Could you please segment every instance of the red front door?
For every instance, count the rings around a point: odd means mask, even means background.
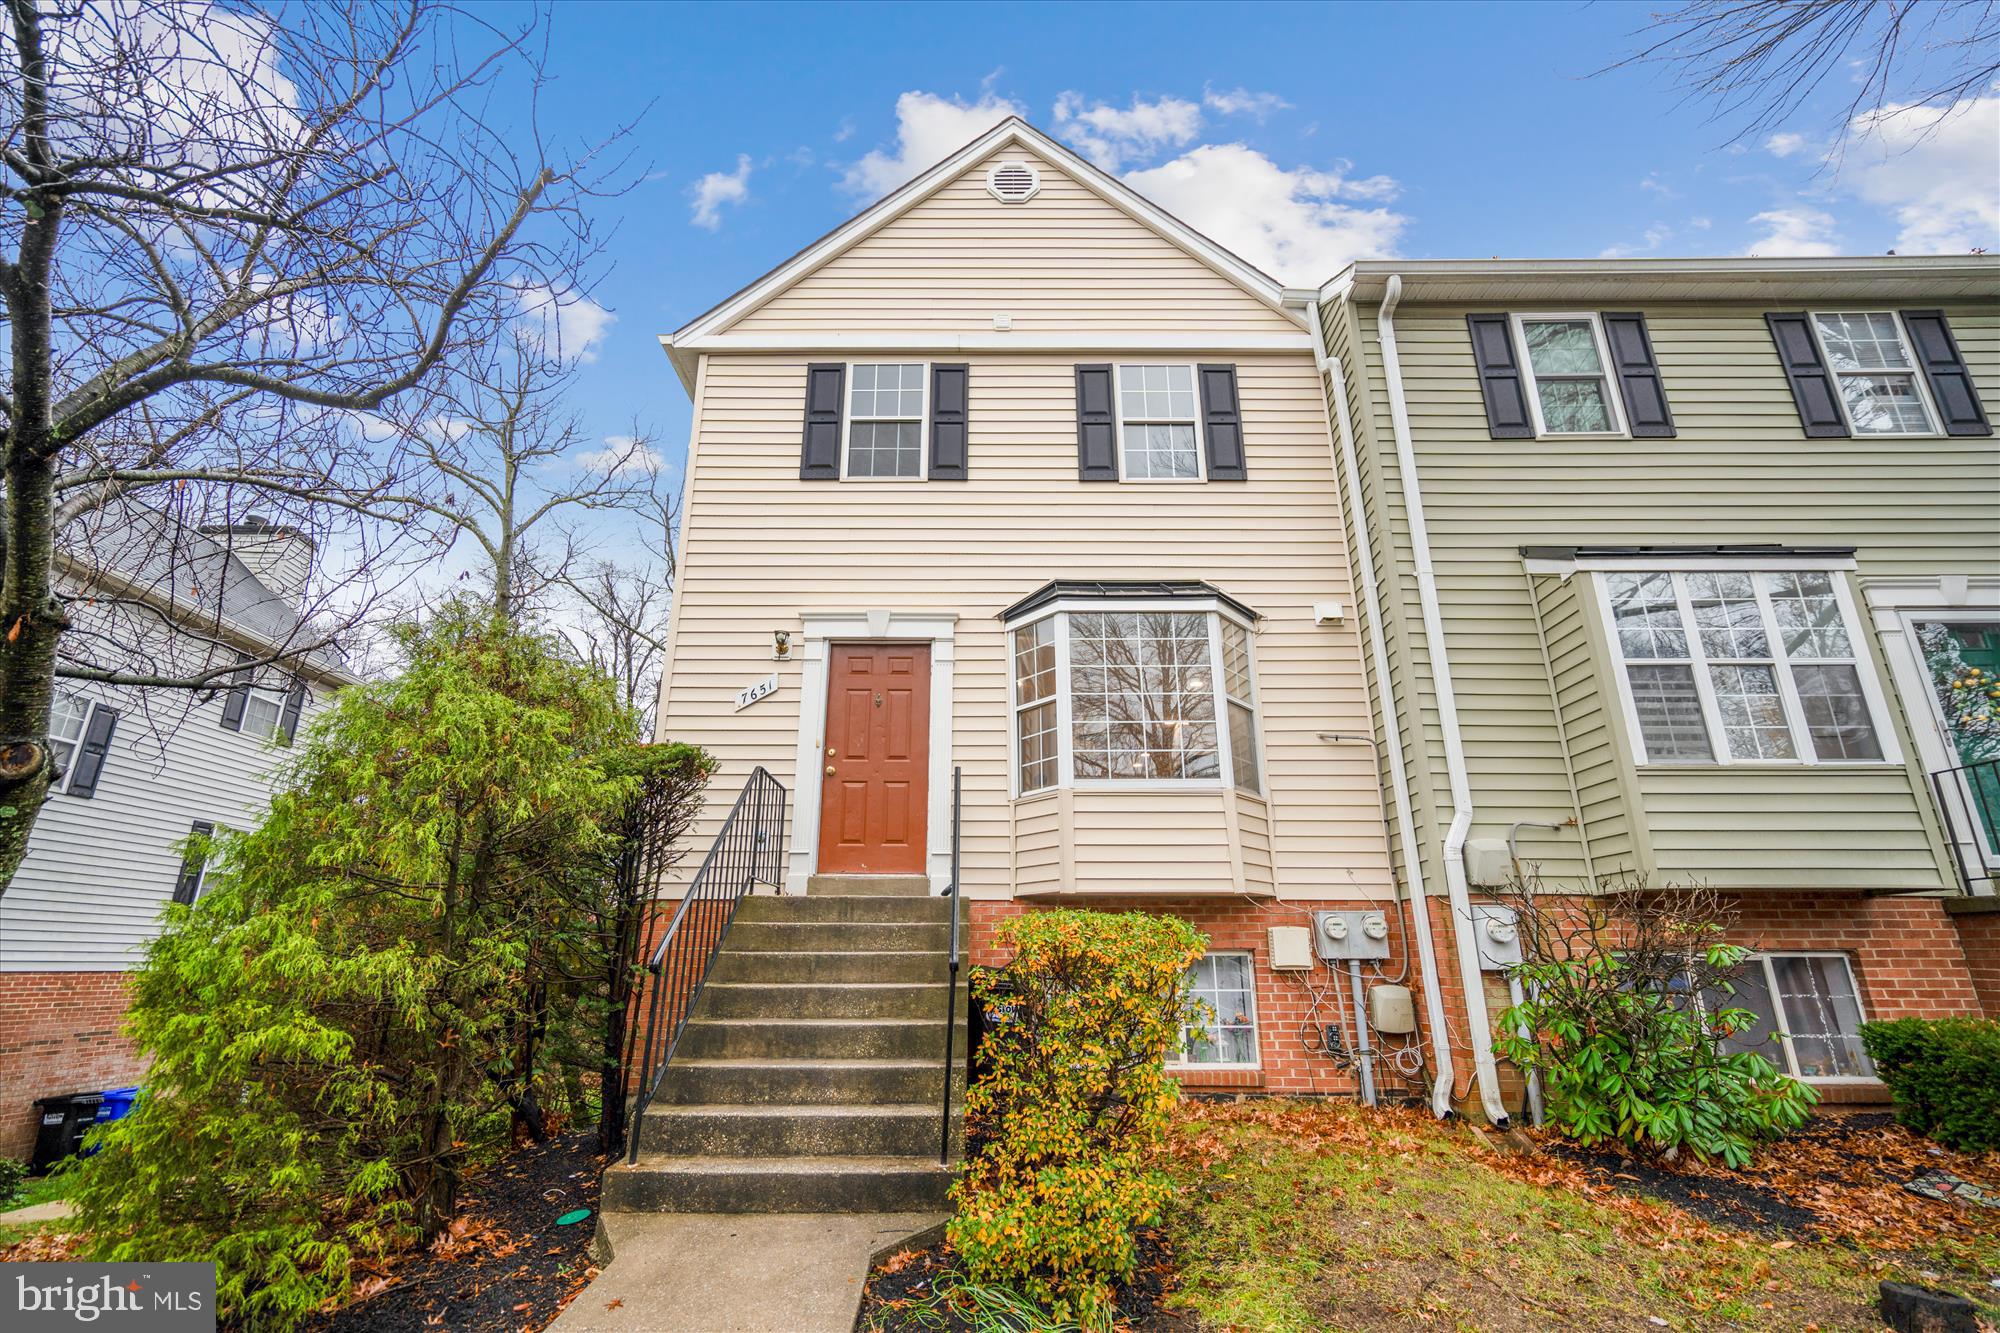
[[[819,873],[914,874],[924,872],[927,813],[930,649],[925,645],[840,644],[831,646],[825,738],[822,750],[822,796],[818,866]]]

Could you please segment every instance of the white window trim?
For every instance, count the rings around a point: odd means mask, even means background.
[[[1915,357],[1913,344],[1899,311],[1861,308],[1808,310],[1808,325],[1823,366],[1832,379],[1836,404],[1851,437],[1857,439],[1915,439],[1940,437],[1939,414],[1931,396],[1927,376]],[[1845,371],[1835,368],[1818,324],[1823,315],[1887,315],[1894,324],[1908,370],[1884,369]],[[1863,432],[1856,429],[1840,381],[1848,377],[1898,375],[1909,374],[1927,420],[1927,429],[1920,431]]]
[[[1008,738],[1010,797],[1015,800],[1043,798],[1064,790],[1136,792],[1151,791],[1212,791],[1233,792],[1268,802],[1269,784],[1264,765],[1263,724],[1257,696],[1256,625],[1229,609],[1216,597],[1159,599],[1061,599],[1005,624],[1009,685],[1009,719],[1013,726]],[[1068,615],[1123,612],[1175,612],[1208,615],[1208,637],[1217,717],[1218,778],[1076,779],[1074,773]],[[1058,781],[1054,785],[1023,792],[1021,784],[1020,743],[1017,720],[1021,707],[1018,673],[1014,665],[1014,633],[1055,616]],[[1228,698],[1223,677],[1220,628],[1222,617],[1245,629],[1250,659],[1253,714],[1258,719],[1258,775],[1264,790],[1253,794],[1235,787],[1226,712]]]
[[[1772,960],[1780,958],[1832,958],[1840,960],[1845,967],[1859,1015],[1856,1036],[1858,1040],[1858,1026],[1868,1023],[1868,1008],[1850,956],[1844,952],[1833,950],[1781,950],[1752,953],[1745,961],[1761,968],[1776,1027],[1774,1034],[1783,1057],[1781,1072],[1814,1085],[1873,1085],[1879,1083],[1879,1075],[1839,1075],[1809,1076],[1800,1074],[1782,998],[1777,985]],[[1736,1008],[1743,1007],[1732,1000],[1726,1007]]]
[[[1244,628],[1246,658],[1248,673],[1248,694],[1238,701],[1249,706],[1253,730],[1253,759],[1258,786],[1254,793],[1235,784],[1233,765],[1224,772],[1225,780],[1236,793],[1263,802],[1268,802],[1269,784],[1263,740],[1264,731],[1255,630],[1238,619],[1230,616],[1230,622]],[[1226,733],[1231,700],[1237,698],[1228,693],[1226,662],[1222,653],[1221,619],[1219,615],[1212,625],[1211,635],[1215,666],[1220,729]],[[1225,738],[1223,751],[1233,759],[1233,742]]]
[[[1829,562],[1744,563],[1740,561],[1592,563],[1599,621],[1611,656],[1626,731],[1637,766],[1668,771],[1698,771],[1719,767],[1786,769],[1803,767],[1833,769],[1851,768],[1880,769],[1904,764],[1892,715],[1876,671],[1865,623],[1859,616],[1846,579],[1835,570],[1831,583],[1852,648],[1852,659],[1882,754],[1881,759],[1819,759],[1811,740],[1781,639],[1769,643],[1797,757],[1792,759],[1740,759],[1730,756],[1708,670],[1709,660],[1700,642],[1681,574],[1711,571],[1751,574],[1767,636],[1778,632],[1767,594],[1757,575],[1830,569]],[[1688,636],[1688,657],[1684,659],[1636,659],[1637,665],[1684,664],[1690,666],[1709,739],[1712,757],[1706,762],[1654,762],[1649,758],[1626,668],[1631,663],[1624,655],[1610,601],[1606,572],[1673,574],[1681,624]]]
[[[840,480],[864,484],[901,484],[920,483],[928,480],[929,429],[929,413],[931,402],[931,362],[925,361],[915,362],[890,358],[844,362],[841,410]],[[852,400],[855,368],[863,364],[872,366],[916,364],[920,366],[920,406],[917,418],[919,472],[913,476],[849,476],[849,466],[853,442],[852,427],[857,419],[852,416]],[[909,421],[907,417],[864,416],[858,419],[861,423]]]
[[[236,730],[240,734],[261,742],[276,742],[282,740],[284,711],[289,699],[289,691],[279,691],[260,686],[251,686],[246,694],[244,714]],[[259,733],[248,726],[248,707],[250,699],[260,697],[272,703],[276,706],[276,716],[270,734]]]
[[[1114,442],[1120,482],[1134,484],[1194,485],[1206,482],[1206,444],[1202,413],[1199,369],[1193,362],[1139,361],[1113,364]],[[1125,432],[1126,419],[1123,412],[1122,371],[1128,368],[1143,368],[1150,366],[1184,367],[1189,371],[1195,400],[1193,417],[1194,447],[1197,472],[1193,478],[1165,477],[1134,477],[1126,475]]]
[[[1261,1043],[1262,1031],[1258,1009],[1256,960],[1253,951],[1245,949],[1210,949],[1202,957],[1240,957],[1248,960],[1250,967],[1250,983],[1248,994],[1252,1046],[1255,1056],[1251,1062],[1197,1062],[1183,1059],[1186,1049],[1186,1024],[1181,1024],[1175,1050],[1165,1063],[1167,1069],[1184,1072],[1194,1071],[1239,1072],[1261,1070]]]
[[[82,726],[78,736],[74,742],[75,749],[68,764],[64,768],[59,780],[50,782],[48,790],[50,794],[67,794],[83,751],[83,747],[88,737],[91,723],[101,703],[97,699],[72,691],[58,691],[58,693],[68,693],[81,700],[84,706],[84,714]]]
[[[1520,365],[1526,388],[1526,395],[1537,438],[1572,439],[1629,438],[1620,386],[1616,381],[1600,315],[1595,312],[1529,312],[1509,312],[1511,332],[1519,351]],[[1550,431],[1544,421],[1537,383],[1525,331],[1525,322],[1583,321],[1589,323],[1600,364],[1600,373],[1612,429],[1605,431]]]

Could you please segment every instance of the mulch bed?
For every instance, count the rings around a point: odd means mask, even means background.
[[[376,1273],[358,1274],[350,1303],[308,1324],[309,1333],[406,1333],[433,1328],[458,1333],[531,1333],[548,1325],[597,1270],[587,1252],[594,1229],[602,1160],[596,1134],[576,1134],[517,1148],[465,1181],[458,1215],[449,1231],[428,1252],[395,1260]],[[555,1218],[579,1207],[591,1210],[589,1219],[559,1227]]]
[[[925,1249],[901,1251],[871,1273],[856,1324],[857,1331],[878,1330],[882,1333],[973,1333],[976,1326],[956,1312],[925,1305],[926,1321],[921,1322],[910,1312],[912,1307],[932,1296],[938,1278],[954,1270],[952,1253],[942,1241]],[[1162,1308],[1176,1267],[1171,1245],[1160,1231],[1143,1227],[1138,1233],[1138,1262],[1133,1281],[1118,1290],[1116,1312],[1117,1325],[1134,1333],[1193,1333],[1200,1325],[1191,1315]]]

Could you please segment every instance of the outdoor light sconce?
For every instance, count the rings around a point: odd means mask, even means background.
[[[780,661],[789,661],[791,657],[791,631],[780,629],[774,631],[773,648],[773,660]]]

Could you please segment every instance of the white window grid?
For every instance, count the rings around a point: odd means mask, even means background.
[[[1183,1022],[1177,1046],[1167,1061],[1168,1068],[1180,1070],[1244,1071],[1261,1069],[1261,1051],[1257,1007],[1255,959],[1251,952],[1239,950],[1215,950],[1204,955],[1203,961],[1224,957],[1241,959],[1245,962],[1249,979],[1244,993],[1247,1025],[1224,1020],[1219,1014],[1211,1014],[1207,1026],[1212,1044],[1221,1045],[1213,1039],[1219,1035],[1218,1026],[1248,1027],[1253,1058],[1249,1062],[1197,1061],[1188,1059],[1189,1035],[1187,1022]],[[1213,1007],[1213,1001],[1204,997],[1198,984],[1190,987],[1189,1002],[1205,1001]],[[1209,987],[1211,994],[1220,994],[1218,987]]]
[[[1510,314],[1511,331],[1518,354],[1525,393],[1537,437],[1564,438],[1614,438],[1627,436],[1622,393],[1613,373],[1609,351],[1600,316],[1595,312],[1520,312]],[[1599,375],[1572,374],[1537,376],[1532,363],[1526,329],[1527,323],[1582,322],[1589,325],[1599,365]],[[1600,380],[1611,426],[1606,431],[1550,431],[1545,420],[1538,385],[1540,380],[1586,380],[1592,378]]]
[[[1938,415],[1925,374],[1915,359],[1911,340],[1899,314],[1892,311],[1816,310],[1808,313],[1807,320],[1823,363],[1834,380],[1834,396],[1851,435],[1862,438],[1919,438],[1937,435]],[[1848,379],[1903,378],[1909,380],[1925,419],[1923,429],[1884,431],[1864,431],[1856,424],[1843,387]],[[1886,320],[1896,336],[1895,348],[1901,365],[1872,367],[1837,368],[1828,346],[1821,320]]]
[[[287,699],[287,694],[259,687],[252,687],[245,696],[244,707],[239,729],[241,733],[268,740],[278,736]]]
[[[1251,701],[1258,734],[1253,738],[1257,751],[1258,797],[1268,790],[1255,683],[1257,671],[1254,627],[1212,601],[1092,601],[1086,603],[1058,604],[1007,626],[1012,733],[1009,742],[1011,789],[1014,798],[1052,793],[1060,789],[1137,791],[1148,790],[1223,790],[1233,785],[1234,755],[1225,714],[1228,706],[1222,675],[1222,626],[1225,622],[1244,630],[1252,693]],[[1194,778],[1077,778],[1074,768],[1069,618],[1072,614],[1162,613],[1204,614],[1208,621],[1208,646],[1217,706],[1217,776]],[[1051,786],[1023,787],[1020,714],[1046,701],[1022,699],[1022,678],[1016,657],[1017,632],[1045,622],[1053,626],[1056,678],[1057,781]]]
[[[1199,371],[1192,363],[1124,363],[1113,366],[1114,438],[1120,480],[1137,484],[1186,484],[1204,481],[1206,476],[1206,446],[1201,416]],[[1191,428],[1195,470],[1193,476],[1137,476],[1131,474],[1127,464],[1126,429],[1128,425],[1155,426],[1186,426]],[[1186,416],[1148,412],[1134,417],[1126,414],[1124,378],[1127,371],[1143,372],[1152,369],[1187,372],[1192,411]]]
[[[844,371],[841,400],[842,419],[840,461],[842,479],[868,483],[898,483],[921,482],[927,479],[929,446],[928,438],[931,368],[928,362],[869,361],[847,363]],[[917,472],[907,475],[854,474],[851,469],[855,436],[854,427],[858,424],[914,424],[916,428],[917,452]],[[915,417],[899,411],[894,414],[871,413],[857,414],[853,409],[857,371],[864,367],[879,370],[885,367],[918,369],[919,403]]]
[[[56,793],[67,792],[91,719],[97,706],[96,702],[83,695],[68,691],[58,691],[51,712],[50,728],[51,756],[60,774],[50,785],[49,791]]]
[[[1680,569],[1636,565],[1629,569],[1600,569],[1595,578],[1600,619],[1613,659],[1628,735],[1640,764],[1651,764],[1628,674],[1630,666],[1689,665],[1712,752],[1707,762],[1661,761],[1666,767],[1685,768],[1720,766],[1814,767],[1899,765],[1903,763],[1891,718],[1847,583],[1838,570],[1826,569],[1849,645],[1849,655],[1824,655],[1794,659],[1787,653],[1763,576],[1825,569],[1819,565],[1714,566]],[[1737,659],[1709,655],[1691,607],[1687,575],[1702,572],[1749,574],[1755,592],[1761,623],[1774,662],[1793,758],[1742,758],[1731,753],[1709,665],[1733,665]],[[1818,758],[1792,672],[1798,666],[1850,666],[1856,671],[1881,756],[1875,759]],[[1628,658],[1621,643],[1611,601],[1609,578],[1620,573],[1638,577],[1664,573],[1672,578],[1681,628],[1687,640],[1685,658]]]
[[[1780,950],[1750,955],[1745,961],[1746,968],[1757,968],[1770,1004],[1774,1022],[1773,1030],[1767,1034],[1778,1058],[1772,1060],[1787,1075],[1817,1084],[1858,1084],[1875,1082],[1878,1076],[1873,1073],[1854,1075],[1808,1075],[1802,1073],[1794,1042],[1793,1024],[1785,1011],[1784,998],[1779,988],[1775,962],[1789,959],[1821,959],[1837,962],[1845,973],[1849,992],[1857,1010],[1855,1033],[1800,1033],[1805,1036],[1852,1036],[1858,1041],[1860,1025],[1868,1021],[1866,1000],[1854,974],[1851,957],[1838,951]],[[1745,1008],[1740,991],[1734,995],[1717,997],[1714,1001],[1700,996],[1704,1008]]]

